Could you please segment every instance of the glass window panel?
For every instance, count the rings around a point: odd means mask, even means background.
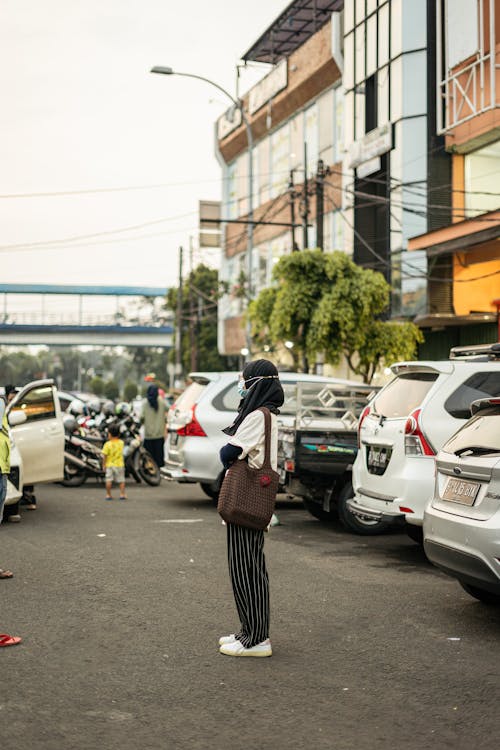
[[[402,15],[401,0],[391,0],[391,18],[390,22],[391,34],[391,38],[390,55],[392,60],[402,52]]]
[[[236,218],[237,214],[237,199],[236,176],[236,162],[232,162],[227,168],[226,206],[226,210],[225,215],[229,218]]]
[[[334,159],[334,151],[333,147],[334,141],[334,91],[330,90],[318,99],[319,121],[319,157],[327,164],[332,164]]]
[[[427,72],[427,52],[422,51],[405,54],[403,57],[403,74],[404,85],[401,93],[403,101],[402,108],[402,113],[404,117],[426,114],[428,92],[426,80]]]
[[[355,95],[354,91],[346,93],[343,97],[344,121],[345,125],[344,140],[345,145],[347,146],[354,141],[354,101]],[[336,143],[336,152],[338,156],[338,152]]]
[[[389,65],[379,70],[377,78],[378,92],[378,119],[380,126],[390,120],[389,113]]]
[[[343,13],[344,17],[344,33],[348,33],[352,29],[354,25],[354,0],[346,0],[344,3],[344,9]]]
[[[289,176],[290,142],[290,130],[289,123],[287,123],[271,135],[271,199],[285,191],[287,187]]]
[[[316,172],[318,156],[318,108],[316,102],[304,112],[304,141],[307,145],[307,168],[308,176]]]
[[[270,169],[269,148],[269,139],[265,138],[257,145],[258,157],[259,187],[259,195],[258,204],[266,203],[269,198]]]
[[[355,140],[359,139],[365,135],[365,96],[360,93],[355,95]]]
[[[365,27],[364,24],[356,28],[355,35],[355,59],[356,57],[355,66],[355,83],[358,84],[364,80],[365,76]]]
[[[303,113],[299,112],[290,122],[290,169],[295,169],[302,165],[303,161],[303,144],[304,140],[303,119]]]
[[[55,406],[52,387],[43,386],[43,387],[34,388],[25,395],[24,399],[14,406],[12,411],[23,411],[26,415],[27,421],[32,421],[55,418]]]
[[[377,4],[377,0],[367,0],[367,16],[371,13],[376,10]]]
[[[344,38],[344,59],[343,82],[346,90],[350,90],[354,85],[354,31]]]
[[[387,2],[384,6],[380,7],[378,14],[378,65],[380,67],[387,63],[389,59],[389,5]]]
[[[335,106],[335,117],[334,148],[334,160],[335,162],[343,160],[344,150],[344,93],[343,88],[339,86],[334,90]],[[355,95],[352,93],[351,97]]]
[[[401,57],[391,63],[390,68],[390,86],[391,108],[391,120],[394,122],[402,117],[402,62]]]
[[[377,19],[375,14],[367,20],[366,27],[366,73],[367,77],[371,76],[375,71],[377,67]]]
[[[267,243],[254,247],[252,253],[252,286],[255,294],[258,294],[261,290],[267,286],[268,249],[268,244]]]
[[[486,193],[498,193],[498,176],[500,172],[500,142],[497,142],[469,154],[465,155],[465,207],[468,216],[472,216],[488,211],[498,209],[499,200],[498,195],[490,195]]]
[[[237,212],[240,217],[247,212],[248,202],[248,156],[246,152],[237,158],[236,163],[236,177],[237,191],[238,207]]]
[[[365,0],[356,0],[356,24],[358,24],[364,19],[365,15]]]

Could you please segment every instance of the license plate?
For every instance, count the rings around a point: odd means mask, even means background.
[[[443,493],[443,499],[449,501],[471,506],[473,505],[477,496],[480,487],[480,483],[466,481],[450,477],[448,480]]]
[[[367,460],[369,471],[376,474],[383,474],[385,471],[389,462],[392,452],[391,448],[379,446],[371,446],[368,450]]]

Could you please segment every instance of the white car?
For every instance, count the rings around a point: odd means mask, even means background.
[[[11,459],[11,468],[7,483],[7,493],[4,510],[4,521],[10,516],[17,516],[23,485],[37,484],[62,480],[64,476],[64,432],[61,409],[54,380],[37,380],[22,387],[7,407],[7,413],[12,444]]]
[[[424,510],[434,490],[435,455],[443,445],[470,417],[470,404],[474,400],[500,396],[500,344],[484,346],[452,349],[449,361],[401,362],[392,366],[395,378],[378,393],[362,413],[358,427],[359,449],[353,468],[354,497],[348,501],[348,507],[355,514],[373,523],[373,533],[381,533],[393,525],[404,525],[411,538],[421,542]]]
[[[235,420],[240,399],[237,390],[238,374],[234,372],[201,372],[188,375],[191,382],[169,410],[167,420],[168,434],[165,447],[165,464],[161,473],[168,479],[183,483],[198,482],[209,497],[217,498],[223,471],[219,456],[220,449],[228,440],[228,436],[221,431]],[[296,386],[298,382],[306,383],[352,385],[351,381],[299,373],[283,372],[279,376],[285,392],[285,404],[280,410],[278,425],[293,424],[296,408]]]
[[[431,562],[458,580],[464,589],[471,595],[484,603],[500,605],[500,399],[490,398],[472,404],[472,417],[443,447],[436,459],[436,477],[434,497],[425,509],[424,526],[424,549]]]

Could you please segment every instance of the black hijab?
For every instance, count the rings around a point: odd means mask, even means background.
[[[147,389],[146,396],[147,396],[147,400],[150,406],[156,411],[158,411],[158,386],[155,384],[150,384]]]
[[[222,431],[231,436],[235,434],[239,426],[250,413],[262,407],[267,407],[273,414],[279,414],[279,407],[284,403],[284,392],[279,380],[278,371],[274,364],[265,359],[259,359],[246,364],[242,374],[248,392],[245,397],[241,399],[238,409],[238,414],[232,425]],[[263,379],[258,380],[259,376]]]

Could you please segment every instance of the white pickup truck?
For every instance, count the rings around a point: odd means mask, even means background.
[[[22,388],[7,406],[7,414],[12,447],[11,454],[11,470],[8,476],[7,493],[4,510],[4,520],[18,515],[23,485],[28,485],[62,480],[64,475],[64,430],[61,410],[54,381],[50,379],[32,381]]]

